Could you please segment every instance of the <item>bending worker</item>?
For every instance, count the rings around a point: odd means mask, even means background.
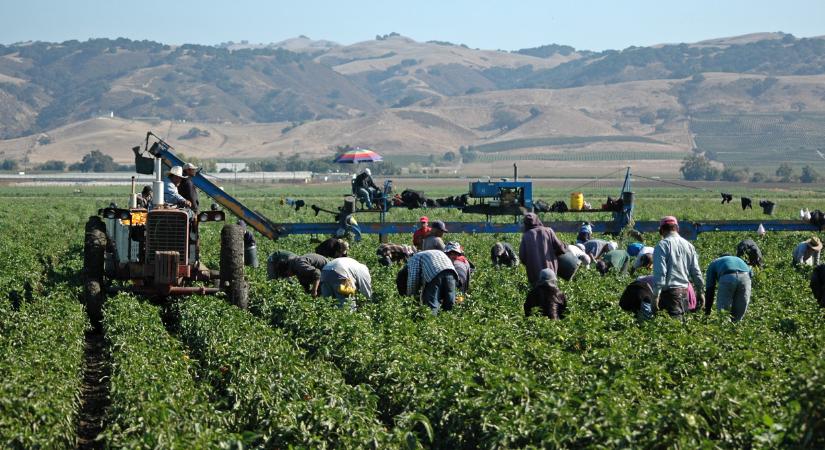
[[[731,319],[734,323],[741,320],[745,314],[750,301],[752,271],[746,262],[739,257],[726,255],[716,259],[708,266],[705,296],[706,300],[705,309],[706,314],[710,314],[714,300],[714,292],[718,281],[718,293],[717,306],[719,310],[730,309]]]

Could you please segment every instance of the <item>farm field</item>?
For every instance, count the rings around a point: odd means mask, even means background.
[[[375,256],[377,237],[369,235],[351,247],[350,254],[371,268],[374,294],[371,300],[359,298],[356,312],[336,309],[333,300],[311,298],[292,280],[267,281],[265,266],[247,270],[251,305],[247,312],[228,305],[222,297],[187,297],[160,304],[125,292],[107,298],[101,333],[92,329],[81,305],[84,223],[99,207],[128,199],[124,188],[1,188],[0,193],[0,348],[5,357],[0,366],[0,447],[8,448],[136,448],[510,448],[734,448],[825,448],[825,317],[807,288],[811,268],[791,268],[790,251],[812,233],[708,233],[695,241],[703,270],[720,253],[733,252],[739,239],[755,238],[764,251],[767,267],[755,275],[752,300],[744,321],[732,325],[725,314],[693,314],[684,323],[662,317],[641,323],[618,307],[618,296],[632,278],[581,270],[571,282],[559,282],[569,301],[567,317],[560,321],[524,317],[522,305],[528,288],[524,269],[494,269],[489,262],[489,249],[496,240],[518,245],[520,235],[446,235],[462,244],[476,267],[470,293],[454,310],[433,316],[413,299],[397,295],[394,279],[399,267],[382,267]],[[742,211],[737,204],[721,205],[716,190],[637,188],[636,220],[654,220],[671,213],[683,220],[766,218],[759,209]],[[340,204],[340,186],[226,187],[229,192],[275,221],[298,222],[329,220],[307,208],[297,212],[279,203],[281,197],[301,198],[329,209]],[[776,219],[796,219],[800,208],[825,209],[825,191],[752,190],[744,187],[731,193],[776,201]],[[306,254],[316,247],[310,236],[289,236],[275,243],[257,235],[259,261],[278,248]],[[219,266],[220,223],[201,225],[201,252],[207,266]],[[453,210],[431,209],[422,213],[449,222],[482,220]],[[569,199],[570,189],[539,187],[533,196],[550,202]],[[583,187],[594,204],[618,192],[617,187]],[[608,216],[545,214],[542,220],[607,220]],[[447,182],[427,189],[431,196],[459,194],[463,190]],[[414,222],[423,211],[393,210],[389,220]],[[89,364],[103,365],[103,384],[89,380]],[[409,243],[410,235],[391,235],[390,242]],[[574,235],[560,234],[565,242],[574,242]]]

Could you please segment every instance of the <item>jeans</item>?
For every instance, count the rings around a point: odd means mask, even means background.
[[[719,279],[717,298],[717,307],[719,310],[730,309],[731,319],[734,323],[740,320],[744,317],[748,306],[751,293],[751,280],[749,274],[741,272],[722,275]]]
[[[641,305],[639,310],[637,310],[636,315],[637,319],[642,320],[647,320],[652,319],[654,315],[652,305],[647,301],[642,301],[640,305]]]
[[[689,311],[687,288],[670,288],[665,290],[661,291],[659,301],[659,309],[666,311],[671,317],[680,318]]]
[[[372,194],[371,190],[364,188],[359,188],[357,194],[358,198],[365,204],[367,209],[372,209]]]
[[[451,270],[444,270],[437,275],[428,283],[424,286],[421,296],[422,303],[429,307],[434,315],[438,314],[439,308],[445,310],[451,310],[455,304],[456,290],[456,278],[455,273]]]

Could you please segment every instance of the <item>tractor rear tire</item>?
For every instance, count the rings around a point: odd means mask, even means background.
[[[105,226],[102,231],[97,225],[93,223],[93,219],[100,219],[94,216],[87,221],[84,243],[84,257],[83,274],[86,279],[101,279],[104,274],[104,267],[105,253],[108,241],[105,231]]]
[[[248,286],[244,276],[244,233],[241,226],[229,224],[224,226],[221,232],[220,275],[220,284],[222,289],[227,295],[230,303],[242,309],[247,309],[248,305]]]
[[[102,284],[99,280],[86,280],[84,283],[84,288],[83,293],[86,310],[90,322],[95,329],[100,329],[102,317],[102,309],[105,299],[105,295]]]

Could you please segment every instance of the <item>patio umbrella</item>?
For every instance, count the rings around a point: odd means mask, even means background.
[[[367,149],[354,149],[346,152],[337,157],[334,162],[336,163],[353,164],[363,162],[373,162],[382,161],[382,157],[374,151]]]

